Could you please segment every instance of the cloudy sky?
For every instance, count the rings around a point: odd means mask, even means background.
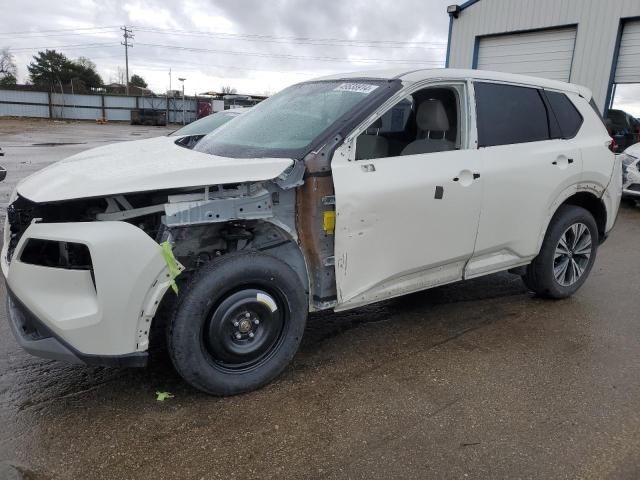
[[[20,82],[27,79],[26,66],[37,51],[47,47],[61,51],[71,58],[86,56],[94,61],[105,82],[116,81],[124,66],[121,25],[131,26],[135,36],[129,59],[129,74],[142,74],[154,91],[163,92],[169,87],[169,67],[172,71],[172,88],[179,88],[179,77],[186,78],[185,89],[188,94],[217,90],[223,85],[232,86],[242,93],[275,92],[292,83],[330,73],[377,69],[390,65],[411,68],[444,66],[448,23],[446,7],[452,0],[398,0],[394,2],[370,0],[195,0],[77,0],[65,2],[23,0],[7,2],[3,6],[0,48],[10,46],[18,66]]]

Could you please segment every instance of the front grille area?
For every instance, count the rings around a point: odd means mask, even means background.
[[[7,218],[10,230],[8,245],[7,262],[11,261],[14,255],[15,250],[22,236],[35,218],[42,223],[75,222],[95,221],[95,213],[104,211],[106,207],[106,201],[100,198],[92,199],[81,199],[47,203],[36,203],[18,195],[17,199],[7,208]]]
[[[24,232],[32,222],[33,218],[37,218],[35,214],[36,210],[37,204],[20,197],[7,208],[7,216],[10,232],[7,255],[7,261],[11,262],[16,248]]]

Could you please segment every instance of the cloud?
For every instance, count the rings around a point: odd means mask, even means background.
[[[21,80],[26,78],[26,66],[39,47],[55,47],[74,59],[81,55],[94,59],[105,81],[114,80],[118,67],[124,67],[124,48],[119,44],[122,38],[118,26],[125,24],[133,26],[135,37],[130,54],[130,73],[141,74],[155,91],[165,91],[169,82],[168,70],[172,68],[174,89],[179,76],[186,77],[185,88],[188,93],[219,89],[221,85],[232,85],[241,92],[256,93],[275,91],[295,82],[331,73],[404,66],[408,69],[443,65],[448,22],[445,10],[450,0],[398,0],[394,2],[366,0],[237,0],[233,2],[198,0],[178,2],[167,0],[80,0],[70,3],[26,0],[21,2],[11,2],[3,8],[4,30],[37,32],[112,26],[102,30],[75,30],[42,36],[28,35],[0,36],[0,46],[14,47]],[[78,46],[97,43],[109,44],[90,48]],[[426,42],[412,45],[380,42]]]

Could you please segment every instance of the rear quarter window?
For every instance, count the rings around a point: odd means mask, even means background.
[[[544,91],[560,128],[562,134],[562,138],[569,139],[576,136],[583,122],[583,118],[571,100],[563,93],[548,91]]]
[[[474,83],[475,90],[478,132],[478,147],[484,147],[541,141],[550,139],[549,125],[546,107],[539,90],[535,88],[481,82]]]

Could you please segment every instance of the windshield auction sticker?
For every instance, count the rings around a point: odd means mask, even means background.
[[[358,83],[342,83],[333,90],[336,91],[348,92],[357,93],[362,93],[367,95],[374,91],[379,86],[370,84]]]

